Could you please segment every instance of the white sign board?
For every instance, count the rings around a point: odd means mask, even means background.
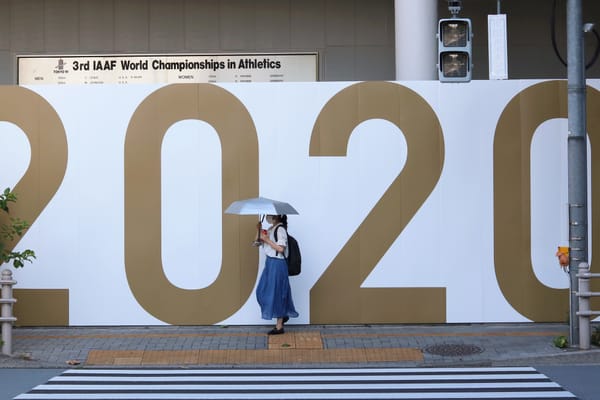
[[[23,85],[52,84],[125,84],[140,83],[147,84],[190,83],[243,82],[313,82],[318,80],[318,58],[316,53],[304,54],[228,54],[206,55],[112,55],[93,56],[81,55],[57,56],[21,56],[17,57],[18,71],[17,83]]]

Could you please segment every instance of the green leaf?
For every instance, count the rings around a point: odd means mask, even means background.
[[[17,217],[17,218],[10,217],[8,223],[4,223],[0,225],[0,264],[8,263],[12,261],[13,266],[16,268],[22,268],[25,262],[32,262],[36,257],[34,252],[29,249],[24,250],[20,252],[8,251],[6,244],[6,242],[11,242],[22,236],[30,226],[28,222]],[[16,202],[18,196],[7,187],[0,195],[0,209],[4,210],[7,213],[9,213],[8,202]]]

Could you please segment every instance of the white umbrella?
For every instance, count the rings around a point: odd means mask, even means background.
[[[260,197],[234,201],[225,211],[226,214],[249,215],[288,215],[293,214],[297,215],[298,213],[295,208],[288,203],[261,197]]]

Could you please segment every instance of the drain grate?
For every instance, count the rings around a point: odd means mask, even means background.
[[[474,345],[464,344],[440,344],[436,345],[432,345],[425,348],[424,351],[430,354],[438,355],[443,356],[464,356],[478,354],[483,352],[483,349],[479,347]]]

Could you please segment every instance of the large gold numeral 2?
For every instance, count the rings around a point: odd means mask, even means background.
[[[17,86],[1,86],[0,91],[0,120],[10,122],[19,127],[27,136],[31,151],[31,159],[28,167],[24,175],[13,190],[18,196],[18,202],[11,206],[11,216],[22,218],[32,225],[57,191],[64,177],[67,163],[67,142],[64,127],[58,115],[52,106],[38,94],[28,89]],[[8,249],[13,249],[20,238],[16,238],[13,242],[8,244]]]
[[[222,203],[223,209],[235,200],[258,196],[258,140],[255,127],[247,110],[240,101],[224,89],[208,84],[180,84],[167,86],[156,91],[141,103],[131,119],[125,143],[125,265],[128,282],[137,301],[151,314],[163,321],[173,324],[214,324],[227,318],[241,308],[252,292],[258,271],[258,256],[256,250],[249,245],[249,238],[254,237],[256,220],[223,214],[222,237],[223,249],[221,269],[215,281],[206,288],[193,290],[178,288],[169,281],[163,271],[161,256],[161,147],[163,138],[168,128],[175,122],[187,119],[203,120],[215,129],[220,138],[222,151]]]
[[[360,288],[363,282],[428,197],[439,180],[444,162],[444,144],[441,126],[437,117],[427,102],[414,91],[394,83],[382,82],[365,82],[349,86],[334,96],[325,106],[318,117],[313,128],[310,145],[310,156],[345,156],[350,135],[356,126],[369,119],[382,119],[392,122],[404,133],[408,148],[407,160],[403,169],[310,291],[310,323],[389,323],[446,322],[446,288]]]
[[[568,289],[555,289],[543,285],[534,274],[531,259],[531,244],[530,149],[533,136],[538,126],[545,121],[556,118],[567,118],[567,83],[563,81],[548,81],[531,86],[514,97],[504,109],[497,126],[494,141],[494,255],[496,276],[501,290],[506,299],[519,313],[533,321],[563,321],[568,317],[569,298]],[[600,210],[600,165],[597,144],[594,148],[595,136],[600,134],[600,91],[588,86],[588,132],[591,144],[592,164],[592,210]],[[600,214],[592,212],[592,249],[599,249],[595,244],[600,238]],[[592,303],[592,309],[600,308],[600,298],[595,298]],[[593,282],[593,287],[600,288],[600,282]],[[558,268],[557,263],[547,268]],[[553,253],[555,249],[547,249]]]
[[[18,201],[11,205],[11,216],[21,218],[33,225],[39,216],[55,195],[65,176],[68,154],[67,140],[65,130],[60,118],[53,107],[43,97],[28,89],[17,86],[1,86],[0,91],[0,120],[15,124],[24,132],[28,139],[31,151],[31,158],[27,170],[13,190],[18,196]],[[20,300],[15,304],[14,311],[18,325],[69,325],[69,289],[30,289],[16,288],[14,296]],[[20,238],[16,238],[6,245],[10,251],[15,248]],[[43,265],[42,256],[38,251],[39,262]]]

